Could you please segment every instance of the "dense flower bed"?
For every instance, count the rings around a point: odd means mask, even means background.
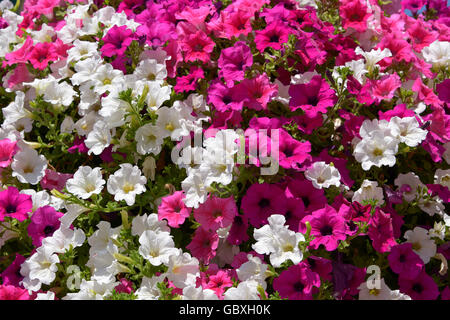
[[[450,218],[448,212],[450,197],[450,10],[445,0],[320,0],[222,0],[26,0],[21,11],[9,1],[0,2],[0,105],[2,112],[0,135],[0,268],[1,274],[0,299],[449,299]]]

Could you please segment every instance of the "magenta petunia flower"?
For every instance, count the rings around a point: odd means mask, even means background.
[[[227,240],[230,244],[235,245],[239,245],[249,239],[249,235],[247,234],[248,226],[248,219],[246,216],[240,215],[236,215],[233,220],[233,222],[228,235]]]
[[[174,87],[175,92],[178,93],[191,91],[196,89],[197,87],[198,82],[200,79],[204,79],[204,73],[203,69],[196,66],[191,66],[188,75],[184,76],[177,77],[177,82],[175,86]]]
[[[133,31],[129,29],[125,26],[120,26],[114,25],[102,39],[104,43],[100,50],[101,50],[103,56],[106,57],[120,56],[124,54],[127,49],[135,38]]]
[[[309,214],[318,209],[322,209],[327,202],[323,189],[319,189],[315,188],[309,180],[303,179],[296,179],[289,182],[285,191],[286,197],[293,197],[302,200],[305,210],[305,212]]]
[[[253,56],[249,47],[244,43],[245,42],[240,41],[235,43],[232,47],[227,48],[221,51],[221,54],[218,61],[219,73],[219,77],[224,77],[227,86],[232,86],[234,83],[234,81],[239,81],[244,80],[245,70],[253,65]]]
[[[313,77],[309,83],[303,84],[291,85],[289,88],[289,94],[291,97],[289,104],[292,111],[294,111],[300,108],[311,118],[314,118],[319,113],[326,113],[328,108],[333,106],[336,101],[336,96],[334,90],[330,88],[330,84],[319,75]]]
[[[17,151],[18,150],[17,143],[6,138],[1,140],[0,141],[0,168],[4,168],[8,167],[11,163],[12,162],[12,158]]]
[[[438,98],[442,101],[448,103],[446,104],[450,104],[450,79],[445,79],[444,81],[436,85],[436,89],[438,96]]]
[[[208,63],[210,59],[210,55],[214,48],[215,44],[203,31],[199,30],[192,34],[187,35],[180,44],[184,55],[184,60],[187,62],[191,62],[200,61],[204,63]]]
[[[225,292],[226,288],[232,287],[233,286],[233,282],[228,272],[227,272],[223,270],[218,270],[217,273],[208,277],[208,281],[204,287],[203,285],[203,289],[210,289],[214,291],[216,295],[220,298],[223,298],[223,293]]]
[[[220,16],[222,24],[222,29],[223,37],[230,39],[234,37],[239,38],[240,34],[246,36],[251,32],[252,32],[251,19],[253,16],[253,14],[249,12],[242,10],[238,9],[231,12],[227,10],[221,12]]]
[[[286,223],[289,227],[289,229],[298,232],[298,227],[300,220],[304,218],[306,215],[305,207],[303,202],[301,199],[295,198],[287,198],[286,201],[286,211],[284,215],[286,219]]]
[[[22,288],[11,285],[7,285],[3,284],[4,285],[0,285],[0,300],[33,300],[35,295],[34,293],[31,297],[27,289]]]
[[[394,236],[392,221],[392,219],[389,214],[384,212],[377,207],[374,213],[369,222],[368,236],[372,241],[373,248],[377,251],[382,253],[385,252],[389,252],[391,249],[391,247],[397,245]]]
[[[340,240],[346,240],[346,227],[345,220],[337,213],[335,209],[327,204],[324,208],[315,211],[301,220],[299,227],[300,232],[306,233],[306,224],[307,220],[311,226],[311,234],[315,238],[310,242],[310,246],[315,249],[318,249],[320,245],[323,245],[327,251],[333,251],[338,247]]]
[[[268,224],[267,218],[273,214],[284,214],[286,211],[286,205],[285,196],[283,190],[276,185],[267,183],[259,184],[254,183],[247,191],[241,202],[241,209],[244,215],[248,218],[251,225],[255,227],[259,227],[264,224]]]
[[[342,19],[343,26],[345,29],[352,28],[358,32],[362,32],[366,31],[367,27],[367,21],[371,14],[365,2],[360,0],[352,0],[343,2],[339,9],[339,12]]]
[[[400,291],[405,294],[409,296],[414,300],[435,300],[439,296],[439,292],[437,284],[434,281],[432,277],[428,275],[424,269],[422,269],[421,273],[413,279],[409,279],[402,276],[402,274],[399,275],[398,283],[400,287]]]
[[[405,243],[392,247],[388,259],[391,270],[400,275],[406,279],[412,279],[418,276],[421,272],[424,267],[423,261],[412,249],[412,243]]]
[[[31,222],[28,227],[28,233],[32,239],[32,243],[37,247],[41,246],[43,239],[47,237],[52,236],[54,232],[59,228],[61,223],[59,219],[63,216],[63,213],[56,211],[53,207],[49,206],[46,206],[38,208],[31,217]]]
[[[169,227],[177,228],[184,223],[185,219],[190,216],[190,210],[186,206],[183,200],[185,196],[183,191],[177,191],[170,195],[163,197],[161,203],[158,208],[158,220],[167,219]]]
[[[83,153],[87,153],[89,150],[84,143],[85,137],[83,137],[75,136],[73,144],[68,150],[69,153],[77,153],[75,152]]]
[[[213,105],[218,111],[223,112],[230,110],[236,110],[238,111],[242,110],[243,105],[245,101],[233,93],[238,90],[236,86],[229,88],[219,81],[215,80],[210,86],[208,90],[208,94],[207,99],[208,103]]]
[[[425,0],[406,0],[402,1],[402,10],[406,10],[405,9],[409,10],[413,13],[415,13],[424,7],[427,3],[427,1]]]
[[[305,261],[313,272],[319,274],[320,278],[331,282],[332,280],[331,271],[332,273],[332,265],[331,261],[322,257],[313,256],[309,256]]]
[[[205,264],[209,264],[212,258],[216,256],[219,239],[217,232],[213,231],[209,231],[203,228],[204,227],[200,227],[195,230],[194,236],[191,241],[186,247],[192,254],[195,257],[200,261]]]
[[[275,22],[274,23],[270,23],[267,27],[262,30],[257,30],[255,33],[255,38],[256,48],[262,52],[267,48],[271,48],[275,50],[279,50],[283,48],[283,44],[288,42],[291,30],[285,26],[279,23]]]
[[[287,298],[290,300],[312,300],[312,292],[313,286],[319,288],[320,286],[320,278],[318,274],[310,270],[306,264],[300,263],[300,264],[291,266],[286,270],[283,271],[278,277],[273,280],[273,288],[279,293],[282,298]]]
[[[30,195],[20,194],[18,189],[11,186],[7,189],[0,192],[0,221],[4,221],[4,217],[9,217],[17,219],[19,221],[23,221],[28,219],[28,213],[30,213],[32,209],[33,204]]]
[[[59,191],[63,191],[62,190],[65,186],[67,180],[73,177],[73,174],[66,174],[57,172],[53,170],[47,169],[46,168],[44,177],[40,182],[42,188],[50,190],[55,189]]]
[[[125,278],[121,278],[119,281],[119,284],[113,289],[118,293],[124,293],[129,294],[133,292],[133,283],[129,280]]]
[[[202,227],[208,230],[216,231],[218,229],[227,227],[233,222],[234,218],[237,214],[237,209],[236,204],[233,197],[225,198],[221,198],[213,196],[210,196],[205,203],[201,204],[198,208],[194,210],[194,217],[197,222],[201,224]]]
[[[300,168],[302,164],[311,159],[310,153],[311,149],[311,144],[309,141],[301,142],[293,138],[289,133],[282,129],[281,128],[279,138],[279,165],[284,168],[289,169],[296,169]]]
[[[4,65],[8,65],[10,66],[17,63],[17,64],[22,63],[27,63],[28,61],[28,56],[33,48],[33,38],[30,36],[28,36],[23,44],[18,50],[5,54],[5,58]]]
[[[29,61],[33,66],[33,68],[40,70],[44,70],[48,66],[49,62],[55,61],[59,58],[55,50],[53,43],[43,42],[45,43],[36,43],[29,53],[27,57]]]
[[[376,102],[379,103],[384,100],[391,100],[394,96],[395,92],[401,85],[400,77],[396,74],[387,75],[382,77],[378,80],[370,80],[371,85],[372,95]]]
[[[0,274],[2,281],[4,285],[20,286],[20,281],[22,281],[24,277],[21,275],[20,271],[22,263],[26,260],[26,258],[20,254],[16,253],[16,255],[15,259],[12,264],[11,264]]]
[[[233,92],[233,99],[239,101],[243,101],[245,107],[259,111],[260,110],[267,110],[267,105],[273,97],[275,97],[278,91],[277,85],[270,82],[270,80],[266,74],[262,74],[252,79],[245,79],[234,87],[236,88]]]

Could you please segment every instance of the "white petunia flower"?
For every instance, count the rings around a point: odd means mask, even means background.
[[[102,177],[101,168],[97,167],[93,169],[88,166],[80,166],[72,178],[67,180],[66,185],[67,190],[71,193],[83,199],[88,199],[94,194],[98,194],[102,191],[103,187],[106,182]]]
[[[67,51],[68,56],[68,60],[69,62],[82,60],[82,59],[94,57],[94,56],[98,55],[98,44],[95,42],[85,41],[81,41],[77,38],[73,43],[73,47]]]
[[[167,76],[167,72],[165,64],[160,64],[157,60],[153,59],[147,59],[140,61],[133,73],[137,80],[144,80],[152,82],[161,83],[165,80]]]
[[[218,297],[213,290],[209,289],[203,289],[202,286],[197,287],[193,286],[188,286],[183,289],[182,300],[218,300]]]
[[[358,299],[361,300],[412,300],[408,295],[402,294],[397,290],[391,290],[385,283],[384,279],[382,277],[380,280],[380,288],[375,288],[369,289],[367,283],[368,282],[364,282],[358,287],[359,291],[359,295]]]
[[[181,183],[183,191],[185,191],[185,197],[183,200],[187,207],[194,208],[198,208],[200,204],[205,202],[207,198],[209,189],[205,182],[206,178],[204,174],[199,170],[191,170],[186,178]]]
[[[135,139],[137,143],[136,149],[139,154],[144,155],[151,153],[158,155],[161,151],[162,146],[163,142],[163,136],[164,134],[160,127],[154,125],[150,123],[148,123],[138,129],[135,134]]]
[[[120,164],[120,169],[115,172],[114,175],[110,176],[107,183],[107,189],[110,194],[114,195],[114,198],[116,201],[125,200],[128,206],[134,205],[135,201],[135,196],[142,193],[146,190],[145,183],[146,185],[147,179],[142,174],[140,169],[136,166],[132,166],[130,163]]]
[[[36,150],[29,148],[22,148],[22,150],[15,155],[11,167],[13,169],[12,176],[17,178],[20,182],[25,183],[29,183],[33,185],[38,184],[40,180],[44,177],[47,166],[47,160],[43,155],[39,155]]]
[[[431,216],[435,215],[436,214],[443,215],[444,211],[445,211],[445,207],[442,200],[438,196],[434,196],[436,197],[428,198],[429,197],[420,198],[419,203],[420,204],[418,204],[420,208]]]
[[[113,276],[107,278],[103,278],[91,277],[91,280],[87,281],[84,279],[82,279],[79,292],[75,293],[68,293],[62,300],[102,300],[111,294],[118,283]]]
[[[409,202],[414,200],[418,194],[419,188],[426,188],[426,186],[421,182],[419,177],[413,172],[410,172],[406,174],[399,174],[397,178],[393,181],[398,188],[403,194],[404,199]]]
[[[450,62],[450,41],[442,41],[436,40],[428,46],[424,48],[421,52],[426,62],[430,63],[435,67],[444,67],[449,66]]]
[[[263,287],[264,291],[267,287],[267,284],[265,280],[267,276],[266,273],[268,265],[262,262],[261,259],[250,254],[247,254],[248,261],[243,264],[236,270],[239,280],[242,281],[253,280]]]
[[[24,118],[31,118],[31,113],[25,108],[24,103],[25,99],[25,95],[22,91],[17,91],[16,94],[15,100],[6,107],[2,108],[3,118],[4,118],[3,125],[14,124],[18,121]]]
[[[156,82],[150,82],[148,83],[149,89],[149,91],[147,95],[147,104],[149,112],[151,110],[155,111],[166,101],[170,99],[171,89],[169,86],[161,86],[160,83],[155,81]]]
[[[60,262],[58,256],[49,248],[42,246],[36,250],[36,253],[34,254],[24,262],[28,265],[29,271],[27,276],[31,279],[35,279],[39,280],[42,284],[50,285],[55,279],[58,268],[56,264]]]
[[[312,182],[313,186],[318,189],[327,188],[333,185],[339,188],[340,184],[341,176],[338,170],[332,164],[327,164],[323,161],[318,161],[313,164],[312,167],[308,168],[305,172],[305,177]]]
[[[414,117],[408,117],[400,118],[396,116],[390,119],[390,123],[392,134],[395,137],[400,141],[411,147],[415,147],[419,145],[426,137],[428,132],[420,128],[417,119]]]
[[[183,137],[189,135],[189,130],[187,129],[188,115],[184,116],[176,107],[174,103],[174,107],[169,108],[167,107],[162,107],[157,110],[156,113],[158,116],[156,123],[156,125],[162,129],[163,134],[163,138],[167,137],[171,137],[172,141],[179,141]]]
[[[430,235],[426,229],[419,227],[415,227],[414,230],[409,230],[405,232],[404,237],[407,241],[407,242],[412,243],[412,248],[415,253],[417,253],[426,265],[430,260],[430,258],[434,256],[437,248],[434,240],[430,239]]]
[[[157,232],[150,230],[145,230],[139,238],[140,247],[139,248],[139,253],[153,265],[158,266],[162,264],[168,264],[170,256],[178,254],[178,249],[174,247],[174,243],[172,238],[168,232]]]
[[[48,248],[56,253],[64,253],[71,248],[79,247],[85,242],[86,238],[85,234],[82,229],[74,228],[73,230],[64,226],[62,226],[55,231],[51,237],[47,237],[42,240],[42,246]]]
[[[170,233],[170,229],[167,225],[167,221],[163,219],[164,220],[159,220],[157,214],[153,213],[149,215],[145,214],[141,216],[137,216],[133,218],[132,223],[132,227],[131,232],[133,236],[141,236],[145,231],[150,230],[156,232],[154,233],[165,232]]]
[[[172,281],[175,286],[181,289],[191,285],[195,285],[196,281],[196,278],[200,275],[199,270],[199,263],[197,259],[193,257],[188,253],[183,253],[181,249],[178,249],[178,254],[171,255],[167,264],[168,268],[167,275],[168,280]]]
[[[258,288],[259,282],[252,280],[244,281],[239,283],[237,287],[232,287],[227,290],[224,294],[224,300],[260,300],[258,292]]]
[[[395,165],[396,161],[396,157],[395,156],[398,150],[398,140],[390,135],[384,135],[382,131],[376,131],[368,138],[363,138],[356,146],[353,153],[356,160],[361,163],[363,170],[368,171],[373,166],[379,167],[386,165],[391,167]]]
[[[377,201],[377,205],[380,206],[384,203],[383,189],[380,187],[378,187],[378,183],[375,181],[370,181],[366,179],[367,180],[364,180],[360,188],[356,191],[355,192],[352,198],[352,201],[356,201],[360,203],[362,205],[364,201],[375,200]]]
[[[446,187],[450,190],[450,169],[445,170],[441,169],[437,169],[434,176],[434,182],[435,184],[439,184]]]
[[[387,48],[383,49],[384,50],[378,49],[373,49],[369,52],[367,52],[363,51],[360,47],[355,48],[355,53],[358,55],[362,55],[365,59],[366,63],[365,61],[366,70],[371,71],[377,63],[387,57],[391,57],[392,55],[391,51]]]
[[[111,141],[111,132],[108,123],[103,121],[99,121],[95,123],[92,131],[88,135],[84,143],[89,150],[87,154],[92,154],[99,155],[110,145]]]
[[[140,288],[136,290],[135,295],[136,293],[137,299],[138,300],[157,300],[160,296],[161,292],[157,286],[157,284],[163,282],[166,276],[165,274],[162,274],[158,276],[154,276],[150,278],[144,276],[142,280]]]

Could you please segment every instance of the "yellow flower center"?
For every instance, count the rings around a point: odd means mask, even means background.
[[[383,154],[383,150],[379,148],[375,148],[372,153],[373,153],[374,156],[379,157],[377,156],[382,156]]]
[[[134,189],[134,185],[132,185],[127,182],[126,182],[123,187],[123,191],[126,193],[128,193],[132,191],[134,191],[135,187]]]

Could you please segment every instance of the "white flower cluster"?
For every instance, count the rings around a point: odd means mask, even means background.
[[[400,118],[396,116],[389,121],[385,120],[365,120],[361,126],[360,131],[361,140],[355,139],[354,143],[356,144],[353,154],[356,160],[361,163],[363,169],[367,171],[373,166],[380,167],[384,165],[392,167],[396,164],[396,155],[399,149],[399,144],[403,143],[410,147],[417,147],[426,137],[427,131],[420,128],[419,123],[415,117],[408,117]]]

